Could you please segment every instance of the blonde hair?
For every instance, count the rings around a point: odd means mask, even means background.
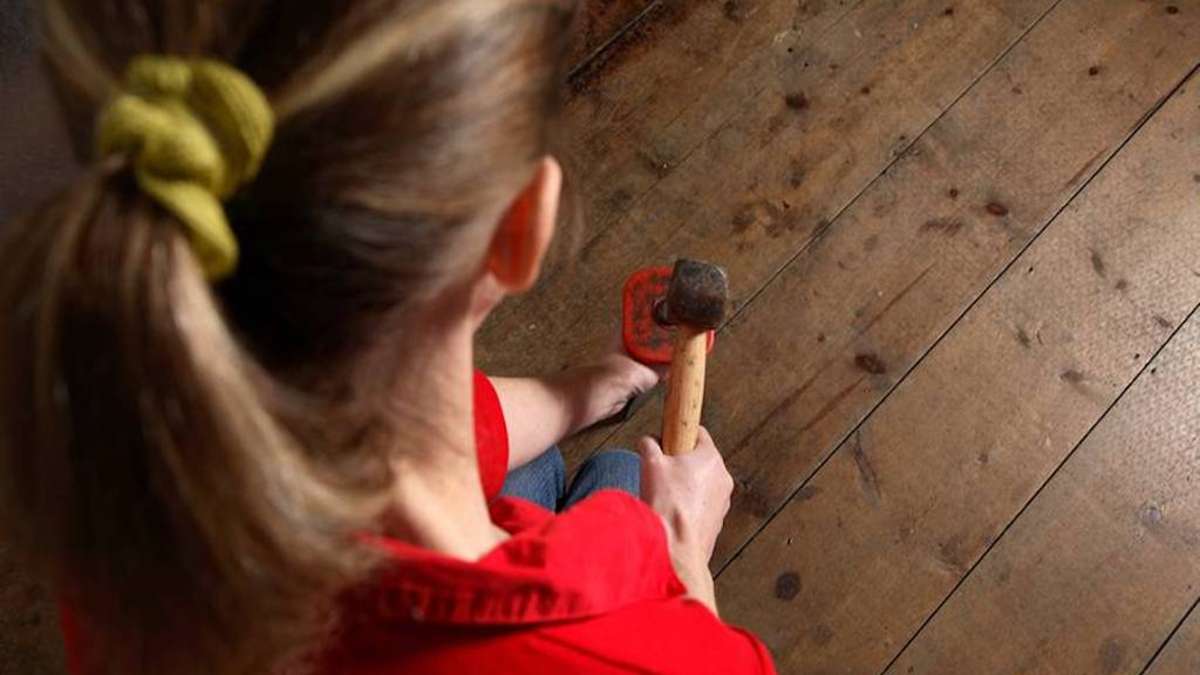
[[[374,527],[389,479],[385,455],[405,438],[384,401],[385,385],[403,357],[371,347],[409,331],[404,312],[482,253],[491,216],[514,196],[546,149],[561,80],[563,39],[574,6],[564,0],[370,0],[186,2],[182,0],[49,0],[43,11],[46,56],[77,148],[89,167],[81,179],[42,206],[6,225],[0,250],[0,300],[9,311],[0,333],[0,519],[8,535],[61,587],[89,633],[90,672],[255,672],[306,662],[329,633],[338,592],[367,578],[377,561],[354,537]],[[137,189],[128,156],[88,157],[95,115],[116,92],[125,64],[141,52],[217,58],[243,70],[267,95],[277,116],[276,136],[257,177],[226,208],[241,251],[236,273],[215,287],[208,285],[179,221]]]

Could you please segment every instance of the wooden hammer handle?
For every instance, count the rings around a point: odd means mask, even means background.
[[[663,416],[663,449],[666,454],[675,455],[693,450],[696,446],[703,402],[708,338],[706,330],[680,325],[677,329],[673,355],[671,364],[668,389]]]

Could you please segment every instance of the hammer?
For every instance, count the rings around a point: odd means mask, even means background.
[[[676,262],[661,309],[661,319],[677,328],[670,369],[668,390],[664,410],[662,436],[664,453],[674,455],[690,451],[696,447],[704,393],[707,350],[709,346],[709,331],[718,327],[724,317],[728,290],[727,275],[721,267],[709,263],[681,258]]]

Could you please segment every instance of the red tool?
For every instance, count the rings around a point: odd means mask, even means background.
[[[669,266],[642,268],[630,275],[623,289],[622,336],[626,352],[633,358],[648,365],[662,365],[671,363],[674,349],[676,327],[668,324],[664,315],[667,292],[671,281],[673,268]],[[710,330],[707,339],[707,351],[712,352],[716,332]]]

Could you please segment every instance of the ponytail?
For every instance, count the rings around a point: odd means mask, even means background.
[[[126,163],[118,158],[108,161],[44,207],[7,226],[0,254],[0,301],[9,311],[0,336],[0,510],[5,529],[59,585],[87,633],[90,625],[104,634],[89,649],[89,672],[252,672],[297,657],[296,648],[320,643],[332,594],[366,572],[370,557],[347,540],[350,532],[370,527],[371,505],[331,488],[275,419],[282,392],[235,342],[220,313],[182,222],[140,190]]]
[[[564,66],[561,57],[575,4],[569,0],[237,1],[45,0],[43,49],[78,152],[92,167],[73,186],[31,213],[0,228],[0,397],[0,529],[61,589],[81,628],[87,673],[263,672],[303,661],[303,650],[321,648],[338,591],[363,580],[378,559],[352,537],[376,529],[394,482],[392,459],[409,448],[411,434],[391,395],[402,365],[419,356],[395,346],[411,330],[406,311],[476,266],[500,213],[546,148]]]

